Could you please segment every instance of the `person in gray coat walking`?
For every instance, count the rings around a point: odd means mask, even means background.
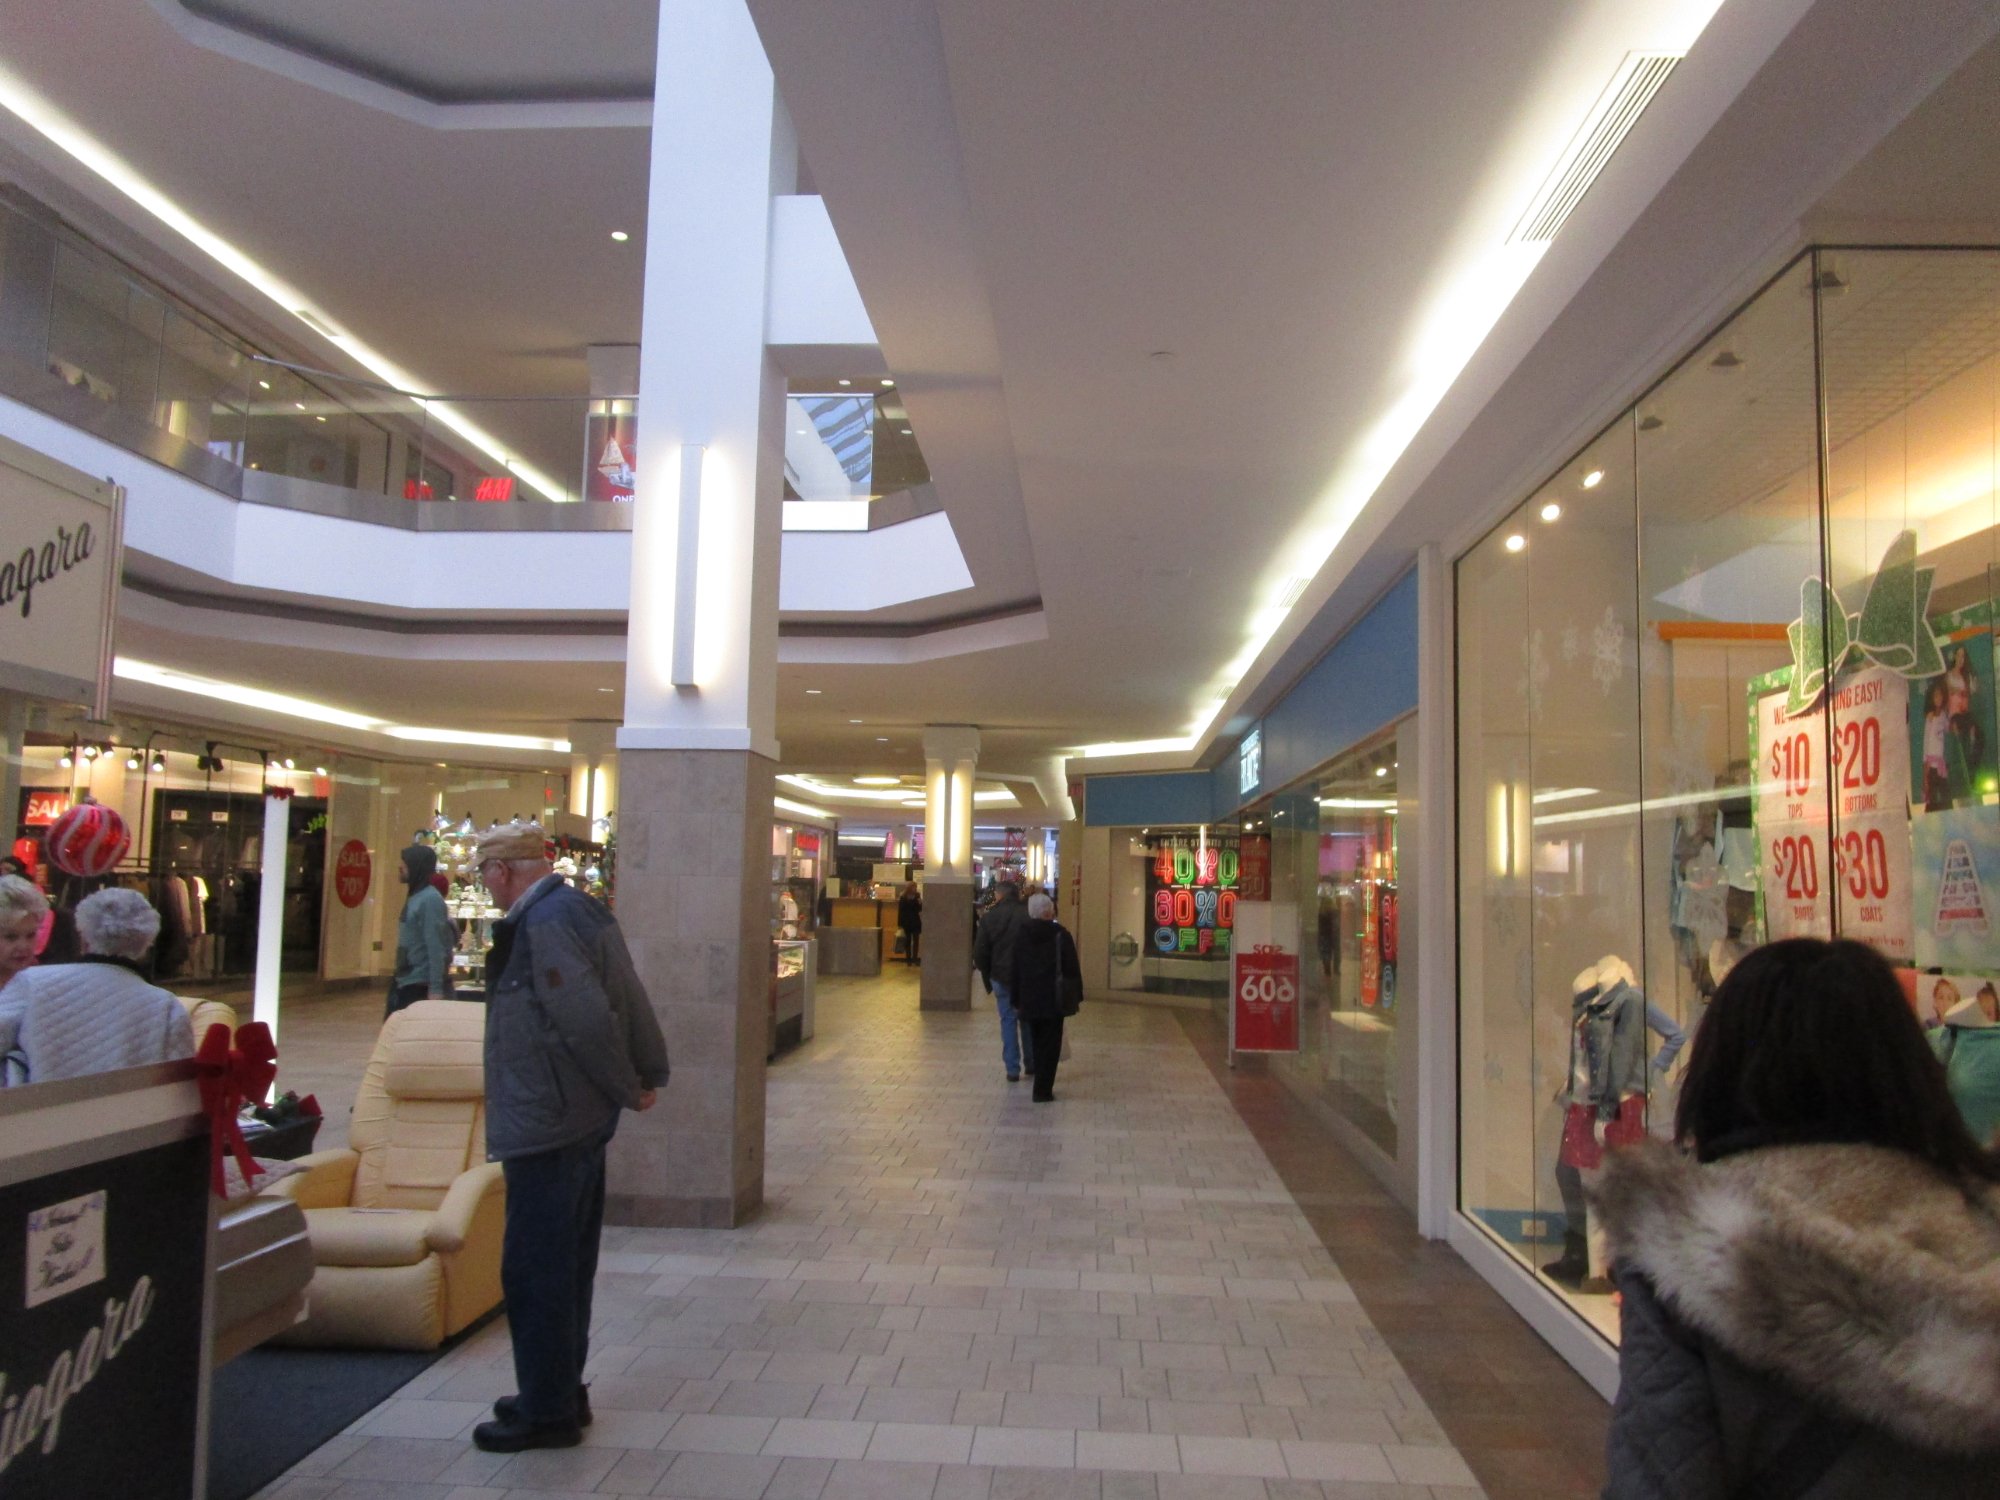
[[[449,967],[459,936],[443,897],[432,884],[438,861],[434,847],[414,843],[401,852],[402,881],[409,889],[399,917],[395,971],[391,981],[386,1011],[391,1014],[417,1000],[453,998]]]
[[[1607,1500],[1968,1500],[2000,1494],[2000,1164],[1970,1137],[1892,970],[1874,951],[1854,942],[1792,938],[1751,951],[1727,975],[1696,1034],[1675,1120],[1679,1148],[1653,1140],[1609,1151],[1591,1204],[1606,1232],[1622,1302],[1621,1381],[1608,1439]]]
[[[650,1003],[610,910],[554,875],[543,829],[536,823],[515,822],[487,829],[477,840],[480,878],[506,915],[495,925],[487,961],[488,1010],[485,1039],[487,1153],[504,1166],[507,1193],[502,1255],[502,1279],[519,1393],[495,1402],[495,1419],[474,1429],[477,1447],[500,1452],[576,1445],[591,1416],[582,1382],[605,1197],[605,1152],[623,1110],[650,1110],[669,1076],[667,1051]]]

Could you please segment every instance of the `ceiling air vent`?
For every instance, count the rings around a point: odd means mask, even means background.
[[[1680,60],[1678,54],[1628,52],[1509,238],[1512,243],[1547,243],[1552,240]]]

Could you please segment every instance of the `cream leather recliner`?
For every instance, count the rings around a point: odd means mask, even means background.
[[[308,1319],[278,1341],[291,1344],[423,1350],[435,1347],[498,1304],[505,1191],[501,1165],[486,1162],[483,1056],[484,1005],[453,1001],[419,1001],[387,1018],[361,1082],[350,1132],[351,1148],[317,1152],[300,1159],[305,1172],[282,1180],[271,1191],[294,1198],[305,1211],[317,1266],[307,1295]]]
[[[239,1023],[238,1012],[227,1003],[203,997],[176,995],[177,999],[189,1016],[195,1043],[198,1048],[209,1029],[214,1024],[224,1024],[233,1037]]]

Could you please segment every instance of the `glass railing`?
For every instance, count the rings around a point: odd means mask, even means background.
[[[63,414],[158,459],[211,459],[176,465],[213,479],[218,463],[239,474],[238,492],[255,497],[276,479],[303,481],[361,494],[420,501],[618,501],[632,498],[634,399],[456,396],[409,392],[277,360],[67,230],[0,200],[0,358],[5,358],[8,393],[60,407]],[[101,411],[60,393],[55,382],[98,403]]]
[[[631,501],[638,437],[635,397],[548,398],[416,393],[275,359],[13,193],[0,188],[0,390],[245,499],[313,505],[325,501],[308,486],[408,502]],[[791,529],[867,529],[936,507],[926,464],[893,378],[857,372],[853,377],[794,382],[786,404],[786,526]]]

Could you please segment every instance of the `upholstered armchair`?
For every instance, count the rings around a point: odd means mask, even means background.
[[[176,998],[189,1016],[195,1042],[198,1047],[210,1027],[215,1024],[224,1024],[233,1037],[239,1020],[236,1010],[226,1003],[209,998],[177,995]]]
[[[279,1340],[296,1345],[432,1349],[498,1304],[505,1186],[500,1165],[486,1162],[483,1051],[484,1005],[452,1001],[419,1001],[387,1018],[361,1082],[347,1148],[313,1153],[298,1162],[306,1170],[275,1185],[271,1192],[292,1197],[305,1211],[317,1268],[307,1295],[308,1319]]]

